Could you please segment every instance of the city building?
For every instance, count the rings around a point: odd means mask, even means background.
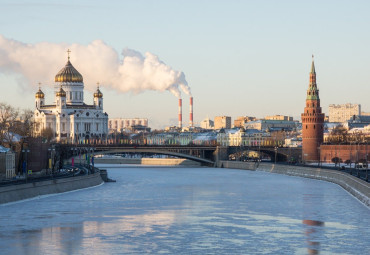
[[[348,103],[339,105],[334,104],[330,104],[329,107],[329,122],[345,122],[349,120],[353,115],[361,115],[361,105],[359,104],[354,104]]]
[[[364,128],[364,127],[369,125],[370,123],[370,116],[364,116],[352,115],[349,120],[345,122],[343,126],[350,130],[354,128]]]
[[[246,123],[251,121],[255,121],[256,119],[256,117],[242,116],[238,117],[236,117],[238,118],[234,120],[234,127],[239,127],[239,128],[243,127],[244,128]]]
[[[109,119],[108,123],[108,127],[110,132],[117,131],[115,132],[120,132],[128,130],[132,130],[132,127],[135,126],[142,126],[146,131],[148,127],[148,119],[146,118],[116,118],[114,119]]]
[[[289,121],[293,121],[293,117],[280,115],[274,115],[272,116],[267,116],[266,115],[265,120],[276,120]]]
[[[214,125],[214,129],[219,129],[223,128],[230,129],[231,127],[231,117],[227,116],[216,116],[215,118]]]
[[[298,121],[277,120],[267,120],[263,119],[261,120],[251,121],[246,123],[244,127],[246,128],[244,129],[255,129],[263,131],[291,131],[296,129],[298,125]]]
[[[312,60],[311,70],[310,75],[310,80],[306,98],[306,104],[304,109],[304,113],[301,114],[302,124],[302,157],[303,161],[308,162],[313,161],[317,162],[320,158],[319,147],[323,143],[324,121],[325,116],[322,112],[320,104],[319,91],[317,87],[316,80],[316,75],[314,61]]]
[[[45,104],[45,94],[39,89],[35,96],[35,104],[36,108],[34,112],[35,124],[34,134],[37,136],[41,135],[46,129],[50,129],[57,142],[66,141],[66,142],[79,143],[86,142],[91,139],[98,140],[105,139],[108,133],[108,114],[103,111],[103,95],[99,88],[99,83],[93,98],[93,103],[90,105],[84,103],[84,86],[83,77],[73,66],[70,61],[69,50],[68,51],[68,60],[66,64],[55,76],[54,95],[54,104]]]
[[[272,136],[271,133],[258,130],[254,129],[249,129],[245,130],[242,128],[234,128],[232,129],[221,129],[217,136],[217,144],[221,146],[240,146],[257,147],[261,147],[265,146],[269,147],[274,146],[283,146],[285,137]]]
[[[2,146],[0,146],[0,180],[5,179],[9,179],[14,177],[15,175],[15,153],[13,152],[8,148],[6,148]]]
[[[213,121],[207,117],[207,118],[201,121],[200,126],[201,128],[206,129],[213,129],[214,127],[214,121]]]

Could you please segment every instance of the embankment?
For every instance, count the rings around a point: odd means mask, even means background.
[[[335,170],[331,170],[318,168],[302,167],[290,165],[283,165],[267,163],[260,163],[258,170],[274,173],[296,176],[307,178],[316,179],[330,182],[338,184],[362,202],[368,206],[370,206],[370,184],[360,179],[349,174],[345,173]]]
[[[256,170],[256,168],[258,165],[258,163],[256,162],[250,162],[232,161],[220,161],[218,162],[217,163],[217,167],[224,168],[240,169],[245,170]]]
[[[319,168],[303,167],[291,165],[284,165],[268,163],[261,163],[254,165],[253,162],[224,161],[223,161],[219,161],[217,165],[219,167],[230,168],[235,169],[256,170],[256,168],[261,171],[294,176],[321,180],[331,182],[339,185],[350,193],[366,205],[370,207],[370,184],[360,179],[349,174],[334,170],[323,169]]]
[[[178,165],[190,167],[193,166],[200,166],[201,164],[197,162],[190,160],[186,159],[168,158],[115,158],[103,157],[101,158],[96,158],[95,157],[94,162],[98,164],[133,164],[152,165],[156,165],[171,166]]]
[[[103,182],[99,172],[91,175],[80,176],[58,179],[49,180],[37,182],[32,182],[24,184],[15,185],[0,187],[0,204],[2,204],[17,201],[31,198],[43,195],[59,193],[86,188],[99,185]]]

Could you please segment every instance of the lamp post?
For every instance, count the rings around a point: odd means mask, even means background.
[[[275,146],[274,148],[275,154],[275,163],[276,165],[277,157],[277,153],[278,147]]]
[[[55,151],[55,148],[49,148],[48,150],[50,157],[49,159],[48,157],[48,167],[51,172],[51,176],[53,174],[54,162],[54,155],[53,155]]]
[[[25,154],[25,158],[23,164],[23,172],[25,176],[25,177],[27,181],[28,176],[28,172],[27,174],[28,168],[28,161],[27,154],[31,151],[28,149],[24,149],[21,151]]]

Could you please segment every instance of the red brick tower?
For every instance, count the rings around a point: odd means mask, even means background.
[[[302,160],[305,162],[316,162],[320,159],[319,151],[318,147],[322,144],[323,140],[323,133],[324,114],[323,114],[320,106],[319,91],[317,88],[316,79],[316,75],[314,63],[312,59],[312,63],[310,75],[310,81],[309,86],[307,92],[306,102],[306,106],[304,109],[304,113],[301,114],[302,124]]]

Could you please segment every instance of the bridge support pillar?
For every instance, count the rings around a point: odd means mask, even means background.
[[[216,151],[215,149],[214,155],[215,161],[218,167],[219,161],[224,160],[228,160],[228,147],[221,146],[217,146]]]

